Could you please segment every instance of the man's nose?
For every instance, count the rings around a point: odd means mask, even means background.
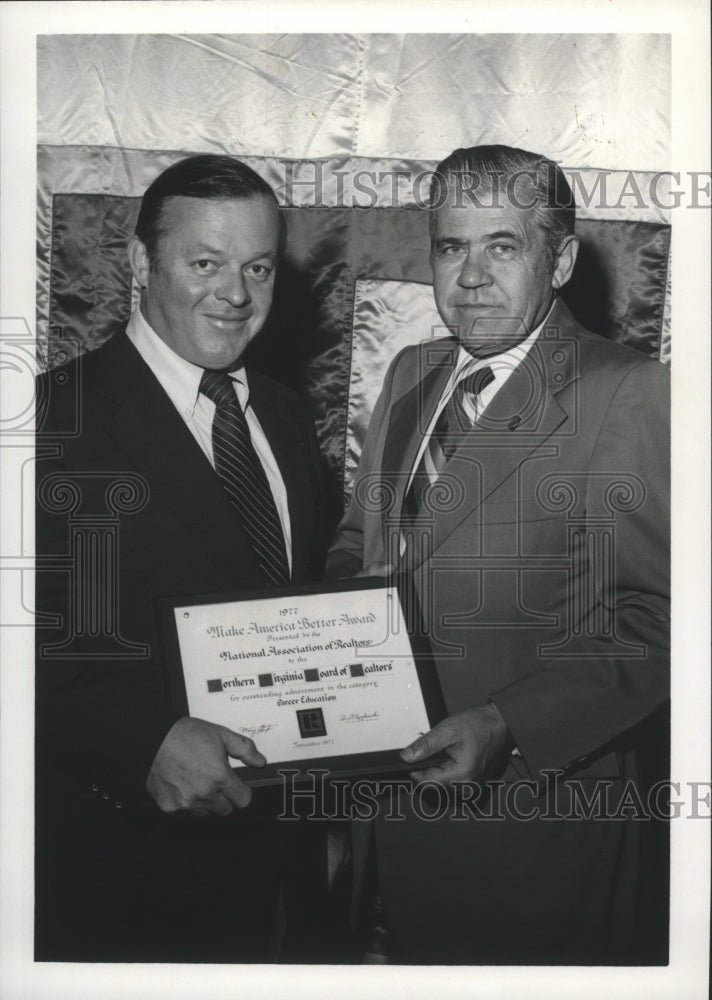
[[[473,288],[489,284],[491,280],[489,270],[486,262],[480,253],[469,252],[464,260],[458,278],[458,282],[462,287]]]
[[[245,306],[252,300],[245,279],[242,269],[225,269],[221,275],[220,280],[215,292],[217,298],[221,300],[229,302],[232,306],[237,307]]]

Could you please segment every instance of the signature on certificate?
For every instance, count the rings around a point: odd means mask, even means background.
[[[272,730],[276,724],[261,724],[254,726],[242,726],[239,731],[251,737],[267,733]]]
[[[367,713],[363,712],[357,712],[346,714],[340,714],[339,721],[346,723],[363,722],[374,721],[379,718],[379,712],[377,711]]]

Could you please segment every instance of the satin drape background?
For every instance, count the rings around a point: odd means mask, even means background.
[[[245,160],[274,186],[285,209],[289,238],[269,326],[253,345],[253,364],[308,395],[336,490],[348,492],[368,420],[387,363],[400,346],[429,337],[439,323],[429,289],[427,221],[415,202],[427,193],[426,171],[456,146],[500,142],[539,151],[557,160],[577,184],[582,249],[576,273],[564,296],[579,320],[593,330],[668,362],[670,353],[669,306],[669,225],[664,184],[653,189],[655,173],[669,168],[670,38],[662,35],[408,35],[291,34],[287,35],[53,35],[38,38],[38,347],[47,367],[99,345],[127,321],[133,293],[125,251],[143,190],[163,167],[187,154],[204,151],[229,153]]]

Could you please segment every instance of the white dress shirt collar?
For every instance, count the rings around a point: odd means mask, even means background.
[[[186,360],[176,353],[153,329],[145,318],[140,308],[136,308],[132,314],[127,325],[127,335],[151,369],[178,411],[186,420],[190,420],[193,416],[198,399],[201,379],[204,369]],[[249,389],[245,370],[242,366],[231,373],[239,400],[244,412],[247,408],[249,400]]]

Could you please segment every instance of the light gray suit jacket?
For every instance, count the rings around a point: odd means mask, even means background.
[[[430,507],[411,524],[402,519],[403,498],[418,449],[458,353],[454,340],[432,341],[400,352],[390,366],[367,435],[350,504],[328,557],[329,575],[347,576],[375,562],[395,561],[415,582],[449,714],[494,700],[522,756],[511,758],[504,780],[527,776],[539,782],[542,770],[557,769],[580,778],[620,778],[635,772],[635,727],[668,698],[669,373],[661,364],[582,329],[559,300],[526,361],[514,371],[483,414],[479,427],[467,434],[432,494]],[[381,881],[391,922],[425,946],[440,932],[436,920],[423,918],[417,932],[412,915],[427,910],[449,876],[441,872],[429,891],[412,873],[442,863],[443,851],[452,856],[453,885],[443,890],[449,913],[454,895],[463,893],[465,872],[472,879],[472,839],[451,824],[377,823]],[[548,829],[534,848],[532,827],[512,835],[537,852],[524,877],[540,866],[525,895],[552,898],[545,853],[554,866],[568,849]],[[499,827],[470,824],[490,867],[499,868],[497,886],[513,868]],[[592,844],[574,863],[571,882],[601,849]],[[609,854],[620,862],[629,855],[611,844]],[[449,962],[448,950],[434,953]]]

